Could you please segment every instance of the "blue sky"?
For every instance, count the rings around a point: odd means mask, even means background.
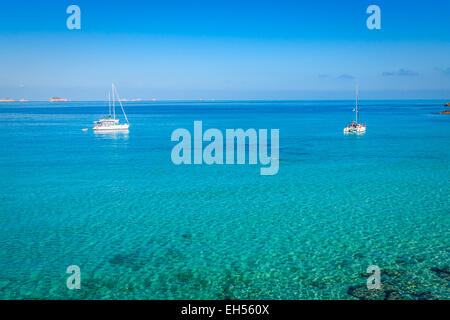
[[[122,96],[129,98],[188,99],[337,99],[353,98],[355,81],[359,83],[362,98],[375,99],[408,98],[446,99],[450,97],[450,0],[408,1],[404,0],[374,1],[355,0],[351,1],[213,1],[95,1],[17,1],[0,3],[0,68],[0,97],[24,98],[34,100],[46,100],[51,96],[62,96],[75,100],[104,99],[111,82],[115,82]],[[68,30],[66,26],[66,7],[76,3],[81,9],[81,30]],[[371,3],[381,7],[381,30],[369,30],[366,26],[366,9]]]

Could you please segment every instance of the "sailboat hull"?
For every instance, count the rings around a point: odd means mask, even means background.
[[[116,125],[112,125],[94,126],[93,130],[98,131],[119,131],[128,130],[129,128],[129,124],[114,124]]]
[[[365,133],[366,131],[366,127],[361,125],[357,125],[356,127],[348,126],[343,130],[345,134],[346,133]]]

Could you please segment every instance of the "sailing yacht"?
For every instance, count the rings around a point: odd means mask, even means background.
[[[93,130],[98,131],[104,131],[129,130],[129,123],[120,98],[118,94],[117,90],[114,84],[112,84],[111,92],[108,92],[109,116],[98,120],[94,122]],[[115,106],[116,96],[119,103],[125,119],[127,124],[120,124],[118,118],[116,118]],[[112,105],[111,102],[111,96],[112,98]]]
[[[344,133],[365,133],[366,129],[366,124],[364,124],[358,123],[358,86],[356,86],[356,102],[355,109],[353,110],[355,113],[355,120],[344,128]]]

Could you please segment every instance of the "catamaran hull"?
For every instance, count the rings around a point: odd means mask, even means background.
[[[123,125],[105,126],[94,126],[93,130],[96,131],[121,131],[130,129],[128,124],[123,124]]]

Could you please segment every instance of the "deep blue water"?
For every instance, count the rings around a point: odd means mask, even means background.
[[[0,103],[0,299],[38,298],[127,299],[355,299],[349,292],[349,287],[366,285],[365,269],[370,265],[377,265],[384,271],[383,280],[403,299],[432,298],[449,299],[448,274],[436,270],[449,270],[450,115],[438,115],[445,101],[361,101],[360,120],[368,124],[365,135],[343,135],[342,128],[353,119],[353,101],[205,102],[127,102],[125,108],[131,124],[129,133],[97,134],[92,131],[92,122],[108,111],[104,102],[56,102]],[[260,165],[174,165],[171,161],[171,132],[179,127],[193,131],[194,120],[203,120],[203,128],[280,129],[280,167],[277,176],[260,176]],[[71,291],[66,288],[66,268],[70,265],[80,265],[82,275],[81,290]]]

